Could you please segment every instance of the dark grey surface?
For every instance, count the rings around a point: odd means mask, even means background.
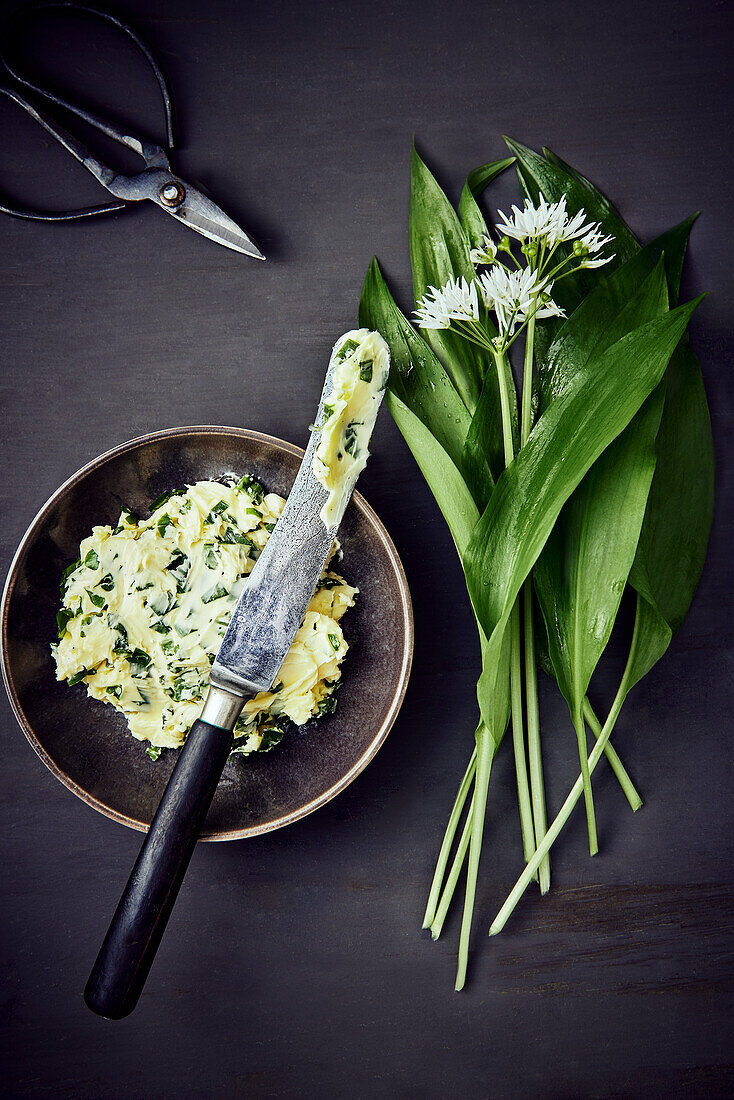
[[[183,146],[175,161],[251,232],[270,259],[263,265],[228,253],[186,231],[154,208],[83,226],[40,226],[0,219],[3,348],[2,551],[6,563],[34,512],[63,479],[96,454],[145,430],[186,423],[238,423],[303,443],[333,339],[353,322],[364,269],[375,251],[404,300],[407,289],[407,184],[411,135],[453,197],[470,167],[503,154],[499,133],[552,147],[611,194],[635,231],[646,239],[700,207],[684,290],[712,290],[692,324],[712,406],[718,465],[718,508],[707,567],[691,613],[667,657],[628,700],[615,741],[646,801],[634,818],[602,765],[596,784],[601,853],[586,857],[584,816],[576,814],[556,848],[549,898],[529,894],[502,936],[487,942],[485,930],[521,866],[521,848],[507,745],[494,770],[469,985],[461,996],[452,992],[458,919],[436,945],[418,932],[435,851],[472,739],[477,653],[465,591],[446,528],[388,416],[381,420],[361,489],[387,524],[404,559],[415,601],[417,641],[413,676],[399,721],[369,770],[327,808],[286,830],[253,840],[199,849],[141,1004],[131,1019],[113,1024],[96,1019],[82,1006],[81,991],[140,838],[87,809],[44,770],[2,703],[3,1089],[10,1096],[107,1098],[196,1097],[723,1097],[734,1092],[732,1025],[731,512],[728,505],[731,420],[731,6],[723,3],[392,4],[134,2],[124,6],[159,47],[180,107]],[[0,103],[3,190],[49,206],[97,200],[96,186],[9,104]],[[153,81],[113,37],[83,55],[101,106],[107,79],[130,73],[111,101],[153,129],[158,119]],[[576,771],[567,710],[541,685],[550,805],[557,808]],[[71,52],[45,42],[77,89],[88,77]],[[601,705],[610,698],[611,670],[594,692]],[[496,189],[504,202],[512,196],[509,178]]]

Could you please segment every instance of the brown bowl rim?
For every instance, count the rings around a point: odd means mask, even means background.
[[[38,740],[21,706],[7,657],[8,604],[17,579],[18,568],[33,538],[49,512],[70,488],[91,472],[111,459],[160,439],[200,434],[231,435],[264,443],[300,458],[305,454],[303,449],[277,437],[248,428],[213,425],[193,425],[161,429],[138,436],[113,447],[84,465],[66,480],[44,503],[31,522],[22,538],[10,564],[0,606],[0,657],[3,679],[14,714],[27,739],[39,757],[56,778],[85,803],[112,820],[142,832],[148,832],[148,824],[118,811],[91,795],[65,773],[48,754]],[[202,841],[218,841],[242,839],[270,832],[299,820],[323,806],[349,785],[370,762],[386,738],[398,714],[406,691],[412,664],[414,637],[412,604],[406,576],[395,546],[383,523],[362,495],[355,490],[352,501],[377,534],[398,580],[404,629],[403,655],[397,687],[387,713],[372,741],[359,759],[341,779],[316,798],[284,816],[264,824],[212,834],[202,833]]]

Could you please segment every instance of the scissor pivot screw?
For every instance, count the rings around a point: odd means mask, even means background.
[[[173,207],[180,205],[184,200],[186,193],[184,186],[180,183],[175,181],[171,181],[163,185],[160,189],[159,194],[162,201],[166,206]]]

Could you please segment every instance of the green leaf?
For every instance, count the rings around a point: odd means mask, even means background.
[[[411,451],[444,517],[461,559],[465,556],[479,518],[479,512],[471,494],[458,470],[444,450],[422,423],[389,388],[385,400],[396,423]],[[484,720],[495,747],[499,745],[508,723],[510,708],[510,634],[509,629],[499,650],[498,664],[491,677],[480,679],[478,687],[478,699]],[[486,650],[486,639],[478,623],[483,662]]]
[[[621,238],[623,242],[623,255],[618,254],[615,258],[618,262],[630,256],[639,246],[634,236],[603,194],[586,179],[548,149],[543,149],[544,154],[549,162],[570,177],[591,196],[587,210],[594,220],[601,221],[605,234]],[[687,241],[691,228],[697,217],[697,212],[659,237],[644,249],[658,250],[666,254],[666,265],[671,305],[677,305],[682,269]]]
[[[655,465],[655,438],[662,410],[663,394],[658,386],[625,431],[616,438],[594,464],[565,505],[532,573],[547,632],[549,651],[558,685],[568,704],[576,729],[582,725],[583,700],[593,673],[609,639],[636,550]]]
[[[598,356],[593,356],[543,414],[518,456],[499,479],[491,499],[473,533],[464,561],[467,581],[475,612],[488,638],[488,657],[484,671],[493,677],[505,626],[521,587],[541,551],[563,505],[593,463],[623,429],[660,380],[677,343],[684,332],[697,301],[693,301],[635,330]]]
[[[89,589],[84,589],[93,605],[99,608],[103,608],[106,607],[106,602],[104,597],[95,593]]]
[[[229,590],[222,584],[219,583],[202,596],[202,602],[206,604],[229,595]]]
[[[319,701],[316,712],[315,717],[321,717],[335,713],[337,708],[338,700],[336,693],[332,691],[331,693],[325,696]]]
[[[158,533],[162,538],[165,534],[167,527],[171,526],[173,522],[168,513],[164,513],[158,520],[156,525]]]
[[[261,735],[261,741],[257,751],[260,752],[266,752],[271,750],[281,742],[285,734],[288,723],[286,719],[279,724],[274,724],[262,727],[260,731]]]
[[[73,686],[79,683],[89,675],[95,674],[96,669],[91,669],[84,667],[71,676],[66,679],[69,686]]]
[[[177,592],[182,593],[186,590],[187,577],[191,567],[191,560],[181,551],[176,549],[166,569],[170,571],[176,582]]]
[[[390,390],[424,425],[458,468],[462,468],[465,442],[471,418],[443,367],[425,341],[413,328],[397,306],[383,277],[377,261],[373,259],[368,270],[359,304],[359,325],[379,331],[389,345],[391,358]]]
[[[568,213],[572,215],[582,208],[585,210],[589,221],[600,223],[605,235],[612,235],[615,239],[615,260],[617,265],[631,258],[639,248],[636,238],[609,200],[587,179],[546,149],[544,157],[523,145],[505,136],[506,143],[517,159],[517,168],[519,179],[527,194],[536,202],[541,193],[549,202],[558,202],[565,194]],[[592,273],[586,272],[587,277]]]
[[[249,475],[245,474],[237,483],[236,488],[249,494],[254,504],[261,504],[265,494],[262,485]]]
[[[654,272],[664,263],[668,279],[673,278],[671,297],[677,299],[675,276],[684,255],[692,218],[660,236],[614,272],[607,274],[560,328],[538,369],[537,384],[538,409],[541,414],[554,395],[561,391],[579,367],[593,351],[603,350],[636,326],[635,317],[639,315],[640,302],[635,296],[647,285],[647,294],[653,307],[656,295],[661,301],[668,296],[662,271]],[[644,317],[649,320],[660,311],[654,309]]]
[[[459,218],[435,179],[413,147],[411,161],[409,237],[415,303],[421,300],[430,287],[441,288],[449,278],[474,278],[474,269],[469,256],[469,246]],[[472,413],[478,402],[489,359],[480,349],[468,343],[450,329],[442,330],[426,330],[426,340],[445,367],[465,405]]]
[[[511,157],[486,164],[479,167],[470,172],[464,185],[460,199],[458,211],[462,226],[467,237],[470,249],[479,247],[482,243],[484,236],[488,234],[488,228],[484,217],[476,201],[477,196],[482,192],[491,181],[513,164],[515,158]]]
[[[173,496],[185,495],[186,489],[175,489],[163,493],[153,501],[150,507],[151,514],[153,513]],[[133,514],[129,513],[132,518]]]
[[[152,659],[148,653],[139,647],[135,648],[124,653],[131,667],[131,675],[138,676],[148,668],[152,662]]]
[[[222,534],[218,537],[217,541],[221,544],[226,545],[248,545],[251,549],[256,545],[246,536],[241,532],[235,529],[231,526],[227,526]]]
[[[473,530],[479,519],[479,511],[465,482],[456,466],[437,440],[423,423],[389,387],[385,396],[385,401],[398,427],[413,455],[445,519],[460,556],[464,555],[468,547]]]
[[[60,584],[60,594],[63,600],[65,593],[67,582],[69,578],[81,564],[80,559],[78,559],[66,567],[63,572]]]
[[[629,580],[642,598],[638,602],[639,635],[629,674],[629,687],[640,680],[661,657],[686,616],[703,568],[713,511],[714,481],[714,457],[709,414],[699,363],[690,346],[684,343],[677,348],[666,373],[664,409],[656,441],[657,463],[635,559]]]
[[[609,638],[637,546],[656,460],[655,441],[663,405],[663,388],[659,385],[624,431],[606,449],[565,504],[534,569],[535,586],[547,630],[550,655],[558,684],[568,704],[577,731],[583,728],[582,707],[589,682]],[[607,294],[596,291],[576,313],[551,350],[550,360],[556,380],[565,388],[593,354],[603,353],[621,336],[667,312],[667,287],[661,258],[655,268],[628,302],[617,291],[626,278],[618,272],[610,280]],[[611,309],[624,304],[615,318]]]
[[[75,612],[66,607],[62,607],[57,613],[56,617],[57,621],[58,637],[60,640],[66,632],[68,624],[75,616]]]
[[[582,270],[554,284],[552,297],[569,315],[604,275],[629,259],[639,250],[639,244],[629,228],[605,196],[586,179],[557,158],[547,159],[528,148],[506,137],[505,141],[516,157],[518,177],[525,193],[536,203],[541,193],[550,202],[559,201],[565,194],[568,213],[572,215],[584,208],[590,222],[599,222],[605,235],[610,235],[615,239],[608,247],[614,254],[614,258],[609,265],[600,269]],[[559,327],[559,320],[538,321],[536,333],[536,352],[542,361],[545,349]],[[560,246],[557,253],[559,259],[568,254],[568,246]]]
[[[97,553],[91,548],[86,555],[83,564],[88,568],[92,570],[97,570],[99,567],[99,559]]]

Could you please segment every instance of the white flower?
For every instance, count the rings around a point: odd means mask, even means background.
[[[537,272],[526,268],[509,272],[502,264],[497,264],[479,276],[479,287],[485,306],[496,315],[499,332],[502,337],[511,335],[517,323],[521,323],[526,319],[531,308],[535,294],[540,290]]]
[[[537,206],[528,198],[522,210],[513,204],[512,216],[508,218],[501,210],[497,213],[502,220],[497,227],[500,234],[520,241],[545,238],[555,243],[560,230],[567,218],[565,207],[565,196],[559,203],[549,204],[541,197]]]
[[[538,296],[536,308],[533,312],[534,316],[539,319],[553,317],[566,317],[565,311],[558,306],[550,296],[550,291],[552,288],[553,283],[549,283]]]
[[[603,237],[601,233],[599,224],[597,223],[588,230],[583,237],[579,238],[579,244],[583,248],[584,252],[580,265],[583,268],[595,268],[604,265],[614,258],[614,254],[604,257],[600,257],[596,259],[590,259],[589,257],[594,255],[602,249],[604,245],[614,239],[611,236]]]
[[[479,287],[485,307],[495,313],[500,337],[503,342],[513,333],[517,324],[524,324],[532,315],[539,318],[565,315],[551,298],[552,283],[539,279],[537,272],[527,268],[509,271],[502,264],[497,264],[479,277]]]
[[[497,248],[495,244],[489,236],[485,234],[479,248],[470,249],[470,258],[472,263],[476,266],[493,264],[497,257]]]
[[[416,308],[415,317],[419,327],[426,329],[445,329],[450,327],[451,320],[479,320],[479,312],[477,288],[475,282],[469,283],[463,277],[459,279],[449,279],[443,287],[439,288],[430,287]]]
[[[530,199],[526,200],[523,210],[513,205],[511,219],[498,210],[499,217],[504,220],[497,225],[500,233],[522,242],[533,239],[543,243],[550,249],[561,243],[579,241],[579,255],[593,255],[614,238],[602,236],[600,223],[585,223],[587,215],[583,208],[570,217],[566,210],[566,198],[564,194],[558,202],[549,204],[541,197],[535,206]],[[605,259],[593,260],[584,257],[581,267],[597,267],[610,260],[611,256]]]

